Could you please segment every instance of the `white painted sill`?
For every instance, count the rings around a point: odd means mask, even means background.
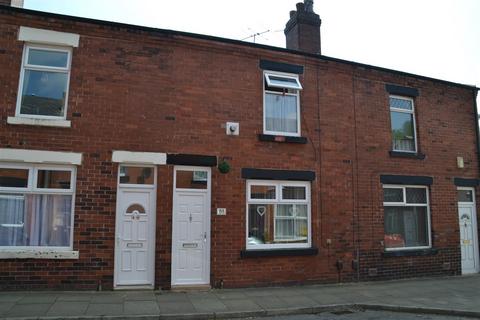
[[[71,127],[71,121],[69,120],[55,119],[40,119],[36,118],[18,117],[9,117],[7,118],[7,122],[8,124],[17,125],[30,125],[37,126],[60,127],[67,128]]]
[[[11,249],[7,250],[0,250],[0,259],[56,259],[60,260],[73,259],[79,259],[79,251],[69,251],[47,250],[49,249],[43,250],[31,250],[23,249],[25,250],[20,249],[18,250]]]

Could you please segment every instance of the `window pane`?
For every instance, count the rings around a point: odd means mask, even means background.
[[[176,188],[195,189],[207,189],[208,181],[207,182],[208,176],[208,171],[198,171],[176,170]]]
[[[459,203],[460,202],[473,202],[473,194],[472,190],[457,190],[457,195]]]
[[[415,141],[413,123],[413,114],[407,113],[396,112],[392,111],[391,114],[392,136],[393,142],[393,149],[403,151],[415,151]]]
[[[66,68],[68,61],[68,52],[62,52],[46,50],[34,49],[30,49],[27,63],[31,65],[37,65],[53,67],[59,67]]]
[[[249,204],[248,207],[249,220],[248,239],[248,245],[256,245],[268,243],[273,243],[273,226],[274,208],[274,204]]]
[[[28,187],[28,179],[29,169],[18,169],[0,168],[0,187],[26,188]]]
[[[298,186],[283,186],[282,189],[282,199],[301,200],[305,200],[306,198],[306,194],[305,187]]]
[[[120,166],[120,184],[154,184],[154,169],[149,167],[132,167]]]
[[[406,110],[413,110],[412,101],[407,99],[403,99],[392,97],[390,97],[390,107],[392,108],[396,108]]]
[[[270,86],[277,87],[288,88],[301,90],[302,88],[298,80],[298,79],[273,75],[269,75],[267,74],[266,76],[268,85]]]
[[[275,220],[275,242],[280,242],[284,243],[289,242],[302,243],[306,243],[308,238],[308,230],[307,225],[308,221],[307,216],[307,205],[292,205],[294,204],[287,205],[279,204],[277,207],[277,214]]]
[[[37,188],[61,189],[70,189],[71,185],[70,186],[71,180],[71,171],[43,170],[38,170],[37,179]]]
[[[403,189],[399,188],[384,188],[384,202],[403,202]]]
[[[250,189],[250,198],[253,199],[276,199],[276,191],[275,186],[250,185]]]
[[[419,203],[426,204],[427,202],[426,189],[422,188],[406,188],[406,202],[409,203]]]
[[[68,76],[67,73],[52,72],[42,71],[26,70],[24,76],[21,105],[21,114],[41,115],[50,116],[63,116],[66,95],[67,81]]]
[[[29,194],[27,195],[0,195],[0,246],[43,246],[66,247],[70,246],[72,199],[72,195],[63,195]]]
[[[386,248],[394,248],[411,247],[428,246],[428,234],[427,207],[402,207],[384,207],[385,215],[385,220],[384,224],[385,230],[385,237],[384,239]]]
[[[265,116],[266,130],[269,131],[291,133],[298,133],[297,118],[297,96],[265,93]]]

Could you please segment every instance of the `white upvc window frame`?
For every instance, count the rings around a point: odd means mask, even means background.
[[[72,196],[71,211],[70,241],[69,246],[62,247],[44,246],[0,246],[0,259],[3,251],[16,253],[22,251],[33,252],[65,252],[73,250],[74,224],[75,201],[76,167],[74,166],[60,165],[30,164],[0,163],[0,168],[17,169],[25,169],[29,170],[28,183],[28,188],[0,187],[0,195],[5,194],[47,194],[56,194],[63,195],[67,194]],[[64,171],[68,171],[71,173],[70,180],[70,189],[59,189],[37,188],[37,179],[39,170]]]
[[[300,92],[303,88],[299,81],[299,77],[297,74],[293,74],[275,71],[265,70],[262,77],[263,89],[263,132],[264,134],[280,136],[301,136],[301,125],[300,102]],[[292,96],[296,96],[297,118],[297,132],[293,133],[292,132],[270,131],[266,129],[266,96],[267,92],[270,94],[285,95]],[[288,86],[277,86],[275,85],[271,87],[289,89],[295,90],[295,93],[290,93],[286,92],[282,93],[276,91],[272,91],[268,90],[265,84],[270,82],[269,75],[282,77],[292,79],[296,79],[299,87]]]
[[[401,206],[408,207],[427,207],[427,218],[428,240],[428,245],[426,246],[407,247],[397,248],[390,248],[384,247],[385,251],[398,251],[415,250],[428,249],[432,248],[432,238],[431,225],[430,202],[429,187],[422,185],[405,185],[384,184],[382,187],[382,193],[385,188],[399,189],[403,189],[403,202],[383,202],[383,207],[397,207]],[[413,188],[424,189],[426,192],[426,203],[407,203],[406,196],[406,188]],[[385,218],[385,212],[384,214],[384,220]],[[385,236],[385,229],[384,234]]]
[[[17,98],[15,118],[27,118],[45,120],[66,120],[67,115],[70,81],[72,54],[72,47],[56,46],[33,43],[25,43],[24,46],[20,74]],[[62,73],[67,73],[67,79],[65,100],[63,108],[63,116],[52,116],[40,115],[22,114],[21,111],[22,96],[25,74],[26,70],[42,71]],[[67,63],[67,67],[56,67],[37,65],[32,65],[28,64],[28,56],[31,49],[59,52],[63,52],[68,54]]]
[[[307,181],[269,180],[261,180],[247,180],[246,187],[246,237],[245,241],[247,250],[258,250],[281,249],[302,249],[311,247],[312,232],[311,225],[311,183]],[[277,217],[277,204],[307,204],[307,243],[283,243],[281,242],[273,244],[263,244],[249,245],[248,241],[249,235],[249,204],[274,204],[274,209],[273,226],[274,230],[273,235],[275,238],[275,220]],[[251,187],[256,185],[263,186],[271,186],[275,187],[275,199],[251,199]],[[282,190],[282,186],[294,186],[305,187],[305,200],[295,199],[297,200],[283,199]]]
[[[414,153],[414,154],[418,152],[418,147],[417,134],[416,123],[415,108],[414,99],[410,97],[406,96],[396,95],[390,94],[389,97],[389,102],[390,120],[391,118],[391,111],[396,112],[410,114],[412,115],[413,123],[414,142],[415,150],[411,151],[405,150],[395,149],[393,145],[392,146],[392,151],[398,152],[409,153]],[[390,106],[390,98],[393,98],[410,101],[412,106],[412,110],[408,110],[399,108],[395,108]],[[390,124],[390,129],[392,137],[392,141],[393,139],[393,131],[392,133],[393,128],[391,126],[391,122]]]

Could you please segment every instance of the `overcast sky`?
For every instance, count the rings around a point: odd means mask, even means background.
[[[480,0],[315,0],[314,9],[321,17],[322,54],[329,56],[365,63],[461,83],[480,86]],[[290,10],[294,10],[297,0],[243,0],[239,1],[227,0],[25,0],[25,8],[112,21],[212,35],[241,40],[255,33],[270,31],[256,38],[256,42],[281,47],[285,46],[283,29],[288,19]],[[244,41],[253,41],[252,37]]]

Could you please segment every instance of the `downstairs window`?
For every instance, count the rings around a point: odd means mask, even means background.
[[[311,246],[310,183],[306,182],[276,181],[248,180],[247,185],[247,249],[292,248],[303,248]]]

